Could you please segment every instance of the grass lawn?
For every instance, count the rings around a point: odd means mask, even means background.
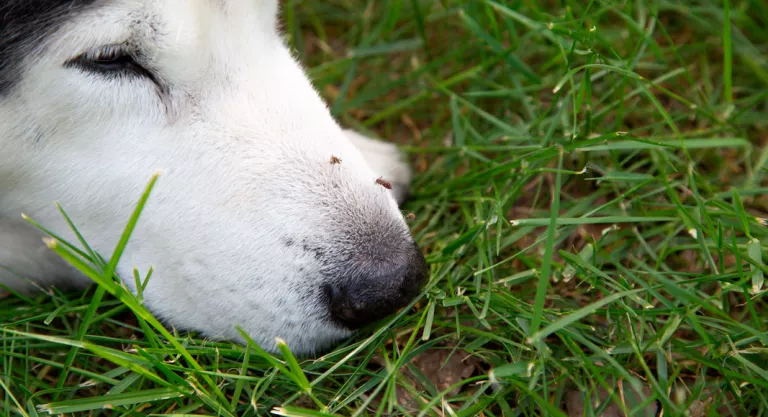
[[[262,415],[595,416],[666,416],[768,416],[768,303],[763,278],[768,269],[768,5],[762,0],[463,0],[287,0],[283,14],[284,28],[294,48],[341,123],[397,142],[411,155],[416,172],[412,198],[403,209],[431,266],[431,281],[413,306],[316,359],[264,354],[258,347],[216,343],[185,334],[169,335],[133,297],[105,295],[105,290],[0,299],[0,415],[137,416],[179,415],[252,416]],[[99,261],[92,268],[100,272],[110,268]]]

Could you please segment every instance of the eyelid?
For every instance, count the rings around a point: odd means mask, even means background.
[[[138,77],[147,79],[153,82],[158,88],[160,92],[167,93],[168,88],[153,71],[149,70],[141,61],[141,54],[126,44],[110,44],[90,49],[67,61],[64,65],[68,67],[76,68],[82,71],[112,78],[126,76]],[[106,65],[110,61],[125,57],[125,68],[120,70],[107,70],[101,65]]]
[[[65,62],[65,66],[77,67],[81,69],[89,69],[88,63],[102,62],[122,57],[127,57],[134,61],[138,64],[137,54],[134,52],[124,44],[111,44],[89,49],[75,57]]]
[[[95,61],[124,56],[129,56],[134,59],[136,59],[136,54],[124,44],[112,44],[110,45],[106,45],[99,47],[90,49],[81,54],[80,57]]]

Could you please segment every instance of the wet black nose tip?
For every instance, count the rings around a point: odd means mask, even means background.
[[[336,284],[327,284],[322,288],[329,303],[331,318],[348,329],[357,329],[371,323],[388,316],[410,303],[419,292],[426,281],[428,274],[426,260],[416,246],[402,262],[373,272],[366,276],[349,277]]]

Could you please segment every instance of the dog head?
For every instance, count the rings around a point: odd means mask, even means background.
[[[426,275],[426,264],[414,243],[391,191],[378,178],[384,175],[336,123],[277,31],[277,0],[112,0],[13,0],[0,7],[4,28],[0,30],[0,136],[0,210],[7,215],[23,212],[62,235],[68,229],[52,202],[60,202],[93,248],[105,255],[114,247],[150,175],[160,168],[163,172],[117,269],[133,289],[132,268],[156,270],[144,292],[145,305],[174,327],[197,330],[212,338],[240,340],[234,326],[240,326],[264,347],[274,348],[274,337],[282,337],[297,352],[309,352],[349,335],[351,330],[393,312],[414,298]]]

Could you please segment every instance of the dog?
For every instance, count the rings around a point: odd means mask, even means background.
[[[142,294],[145,306],[168,326],[196,332],[212,339],[243,342],[238,326],[263,347],[275,351],[278,336],[296,353],[312,354],[352,335],[355,330],[389,316],[415,299],[427,279],[427,266],[399,208],[407,192],[412,172],[397,146],[340,128],[279,33],[278,0],[5,0],[0,7],[0,288],[19,294],[47,287],[85,287],[91,282],[46,247],[41,233],[22,218],[22,212],[71,243],[78,240],[53,202],[59,202],[92,248],[100,254],[111,254],[152,173],[163,170],[116,270],[126,287],[136,292],[133,271],[155,270]]]

